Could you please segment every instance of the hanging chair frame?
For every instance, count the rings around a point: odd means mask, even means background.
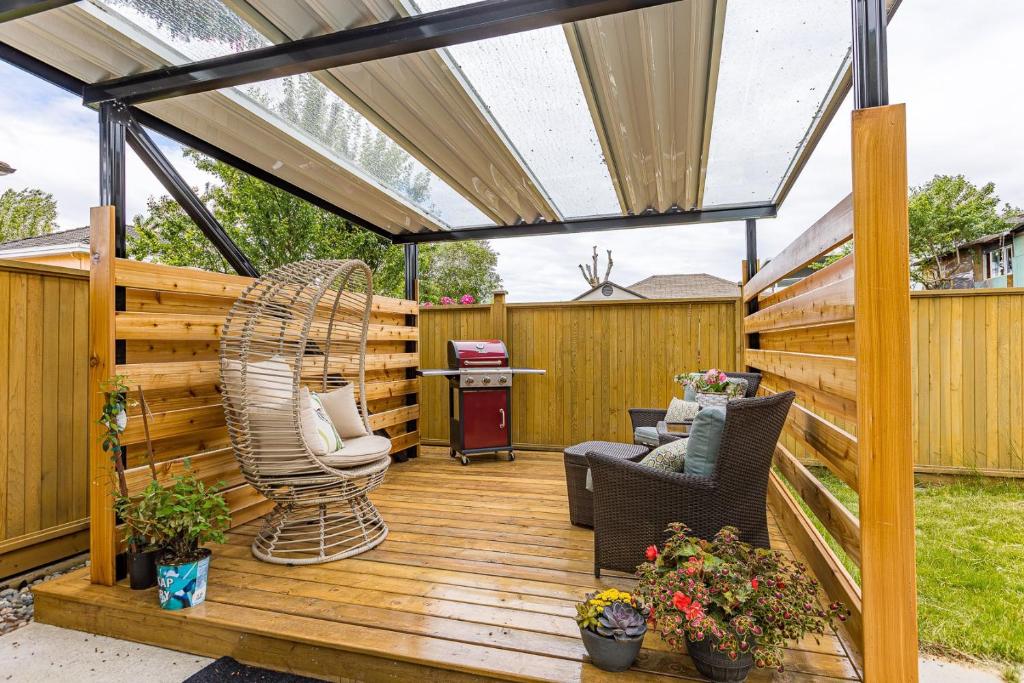
[[[225,320],[220,343],[221,374],[226,422],[236,457],[249,484],[276,504],[252,544],[253,555],[265,561],[283,564],[312,564],[349,557],[378,545],[388,534],[387,526],[367,494],[382,483],[390,461],[390,440],[372,434],[366,402],[365,357],[373,295],[372,274],[364,262],[316,260],[287,264],[257,279],[241,293]],[[303,390],[318,386],[320,393],[354,384],[359,416],[367,435],[348,440],[342,449],[332,454],[316,454],[303,429]],[[314,359],[323,367],[314,375],[310,370]]]

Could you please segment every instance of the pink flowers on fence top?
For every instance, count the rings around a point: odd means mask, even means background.
[[[464,294],[457,299],[449,296],[444,296],[439,299],[438,304],[443,306],[456,305],[454,304],[469,305],[474,304],[477,302],[475,298],[472,294]],[[434,306],[430,301],[421,303],[422,307],[427,307]]]

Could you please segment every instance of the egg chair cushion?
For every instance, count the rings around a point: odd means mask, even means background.
[[[391,441],[385,437],[371,434],[358,437],[345,439],[344,447],[339,450],[320,457],[321,462],[331,467],[340,468],[350,467],[363,464],[377,460],[388,454],[391,448]]]
[[[367,435],[366,427],[358,409],[355,398],[354,384],[349,384],[332,391],[318,394],[322,405],[334,426],[343,440]]]
[[[309,450],[316,455],[325,455],[342,449],[344,445],[326,412],[321,404],[318,396],[309,391],[307,387],[301,387],[299,392],[300,412],[300,425],[303,437]]]

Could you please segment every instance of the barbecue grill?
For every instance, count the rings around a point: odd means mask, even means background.
[[[515,459],[511,438],[511,403],[510,398],[513,376],[517,374],[545,374],[545,369],[509,368],[509,356],[505,344],[499,340],[459,341],[449,340],[447,354],[448,368],[420,370],[422,376],[445,376],[449,382],[449,440],[451,457],[458,457],[463,465],[468,465],[471,454],[507,452],[509,461]]]

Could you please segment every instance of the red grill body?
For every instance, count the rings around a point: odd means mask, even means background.
[[[450,450],[452,457],[459,457],[463,464],[469,464],[468,455],[507,452],[510,460],[514,460],[511,435],[512,431],[511,391],[514,374],[544,374],[542,370],[509,367],[509,355],[505,344],[500,340],[452,341],[448,342],[448,368],[420,370],[422,376],[445,376],[449,382],[449,414]]]

